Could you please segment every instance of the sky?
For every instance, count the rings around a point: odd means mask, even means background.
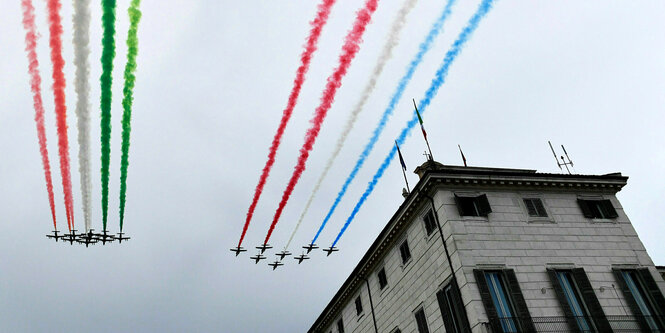
[[[326,259],[321,252],[302,265],[289,264],[273,272],[264,262],[255,266],[246,253],[237,259],[227,250],[237,244],[248,207],[284,107],[318,1],[171,1],[143,1],[130,156],[125,230],[132,239],[120,245],[86,247],[57,244],[43,236],[53,230],[37,143],[19,0],[1,2],[0,25],[0,226],[0,324],[7,331],[58,331],[81,332],[149,331],[302,332],[309,328],[401,203],[402,176],[397,163],[393,163],[341,240],[337,254]],[[623,173],[631,178],[618,197],[655,264],[665,265],[660,212],[665,204],[664,144],[665,138],[665,2],[657,0],[623,1],[554,1],[498,0],[451,68],[447,80],[423,117],[435,158],[444,164],[461,165],[457,144],[461,145],[470,165],[530,169],[559,173],[546,141],[565,145],[578,174]],[[295,162],[308,125],[361,1],[338,0],[325,27],[304,86],[243,245],[250,248],[262,242]],[[421,0],[409,15],[400,42],[293,242],[295,248],[310,241],[358,156],[418,45],[443,7],[443,2]],[[302,176],[270,241],[278,249],[285,244],[349,114],[365,85],[402,1],[381,0],[359,51],[343,81]],[[419,67],[374,150],[322,234],[320,244],[331,242],[412,112],[411,98],[421,99],[448,48],[480,1],[459,0],[433,47]],[[111,169],[109,227],[117,232],[118,218],[122,77],[126,55],[129,0],[118,0],[115,68],[113,74]],[[59,227],[66,228],[57,152],[45,1],[35,1],[39,33],[38,51]],[[92,112],[93,228],[101,228],[99,81],[101,73],[101,7],[91,2],[91,98]],[[65,1],[62,10],[67,104],[76,226],[83,227],[77,156],[71,2]],[[419,135],[412,135],[400,149],[410,171],[423,162],[424,143]],[[418,176],[409,173],[409,181],[415,185]]]

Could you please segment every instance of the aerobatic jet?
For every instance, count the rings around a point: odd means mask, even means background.
[[[85,244],[87,249],[90,244],[94,244],[98,241],[97,240],[91,228],[87,233],[80,234],[79,237],[76,241],[81,244]]]
[[[285,250],[281,252],[276,254],[279,258],[280,256],[280,261],[284,259],[284,257],[291,255],[291,253]]]
[[[298,260],[298,264],[302,263],[305,259],[306,260],[310,258],[304,254],[302,254],[299,256],[294,257],[295,260]]]
[[[241,252],[245,252],[248,251],[243,248],[239,246],[235,247],[237,248],[231,248],[230,251],[235,252],[235,256],[237,257]]]
[[[65,236],[63,235],[58,235],[59,230],[54,230],[53,233],[53,235],[46,235],[47,238],[54,238],[56,242],[57,242],[59,238],[63,238]]]
[[[70,242],[70,245],[74,245],[72,244],[77,241],[77,237],[80,236],[76,234],[76,231],[78,230],[72,229],[69,234],[65,234],[62,236],[60,237],[62,238],[64,242]]]
[[[265,244],[255,247],[261,251],[261,255],[262,254],[268,249],[270,249],[273,247],[266,243],[263,243]]]
[[[328,256],[333,252],[340,250],[335,247],[330,246],[332,247],[325,249],[322,250],[325,252],[327,252],[327,256]]]
[[[108,232],[107,230],[103,230],[103,232],[95,235],[98,241],[101,241],[104,246],[106,242],[112,242],[115,240],[115,236],[108,234]]]
[[[122,240],[128,240],[131,238],[129,237],[124,237],[121,235],[125,234],[123,232],[119,232],[117,237],[114,238],[117,239],[119,243],[122,243]]]
[[[273,263],[268,264],[268,265],[273,267],[273,271],[279,266],[285,265],[277,261],[276,261]]]
[[[250,259],[255,260],[255,264],[258,264],[260,260],[265,259],[266,259],[266,257],[259,253],[255,256],[250,257]]]
[[[310,244],[302,247],[307,250],[307,254],[309,254],[313,249],[317,249],[320,248],[316,245],[312,243]]]

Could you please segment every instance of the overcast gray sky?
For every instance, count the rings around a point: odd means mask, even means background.
[[[0,15],[0,154],[0,324],[6,331],[155,331],[306,332],[401,202],[402,177],[398,166],[392,165],[340,242],[340,254],[324,259],[320,253],[303,265],[290,264],[273,272],[263,263],[255,266],[247,257],[233,258],[228,249],[237,243],[248,206],[286,101],[317,1],[145,1],[142,6],[125,229],[132,238],[127,244],[87,248],[57,244],[43,237],[52,229],[36,137],[19,0],[3,0]],[[655,264],[665,265],[661,213],[665,204],[663,143],[665,138],[665,1],[553,1],[499,0],[451,69],[448,79],[424,116],[435,157],[442,163],[461,164],[456,145],[461,144],[471,166],[527,168],[559,173],[546,143],[565,144],[579,174],[600,174],[619,171],[631,178],[619,197]],[[261,243],[295,162],[305,131],[361,1],[340,0],[332,11],[270,177],[245,240],[246,248]],[[421,0],[410,14],[400,43],[334,167],[294,241],[297,246],[309,242],[366,141],[416,49],[443,6],[443,1]],[[349,113],[358,98],[402,1],[382,0],[326,120],[303,175],[270,241],[278,248],[285,243]],[[460,0],[442,34],[420,66],[375,149],[321,236],[321,244],[331,242],[412,112],[410,98],[421,98],[447,49],[480,1]],[[125,64],[128,0],[119,0],[114,81],[110,229],[117,231],[122,73]],[[66,229],[57,157],[44,0],[35,2],[40,39],[38,48],[47,114],[47,130],[60,229]],[[93,0],[91,38],[93,129],[93,226],[100,229],[99,94],[101,39],[100,4]],[[62,8],[70,150],[77,227],[83,225],[77,161],[73,52],[70,0]],[[414,134],[401,149],[410,170],[423,162],[424,143]]]

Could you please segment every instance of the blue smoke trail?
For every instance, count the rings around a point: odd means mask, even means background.
[[[425,113],[431,101],[445,81],[450,66],[457,57],[465,44],[469,39],[481,20],[489,11],[492,7],[494,0],[483,0],[476,12],[471,18],[450,49],[446,54],[443,62],[441,66],[437,71],[435,76],[423,99],[419,102],[419,110],[421,115]],[[350,224],[368,197],[372,192],[376,184],[383,174],[395,156],[397,147],[393,145],[389,153],[379,168],[347,220],[331,246],[335,246]],[[403,144],[407,137],[418,122],[417,116],[414,111],[412,119],[408,122],[406,127],[402,130],[397,140],[397,144]]]
[[[453,6],[457,0],[449,0],[440,16],[432,26],[424,41],[420,44],[418,53],[410,63],[406,73],[400,80],[396,90],[393,95],[388,106],[384,112],[377,127],[374,130],[372,136],[357,160],[356,164],[340,190],[333,204],[322,223],[311,243],[314,244],[341,200],[345,194],[349,185],[351,183],[369,155],[382,132],[389,118],[392,114],[397,104],[401,98],[406,87],[424,56],[430,49],[435,39],[440,33],[444,23],[450,14]]]

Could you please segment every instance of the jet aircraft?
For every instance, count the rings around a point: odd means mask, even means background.
[[[273,271],[279,266],[285,265],[277,261],[273,262],[275,263],[271,263],[268,265],[273,267]]]
[[[120,244],[122,241],[123,240],[128,240],[131,238],[129,237],[124,237],[121,235],[125,234],[123,232],[119,232],[118,234],[119,235],[114,238],[117,239]]]
[[[59,238],[63,238],[65,236],[63,235],[58,235],[59,230],[54,230],[53,233],[53,235],[46,235],[47,238],[54,238],[56,242],[57,242]]]
[[[258,264],[260,260],[265,259],[266,259],[266,257],[259,253],[255,256],[250,257],[250,259],[255,260],[255,264]]]
[[[333,252],[340,250],[335,247],[330,246],[332,247],[325,249],[322,250],[325,252],[327,252],[327,256],[328,256]]]
[[[306,260],[310,258],[304,254],[302,254],[299,256],[294,257],[295,260],[298,260],[298,264],[302,263],[305,259]]]
[[[310,244],[302,247],[307,250],[307,254],[309,254],[313,249],[317,249],[320,248],[316,245],[312,243]]]
[[[115,236],[111,235],[113,234],[108,234],[108,232],[106,229],[101,233],[96,234],[96,236],[97,240],[102,242],[102,243],[104,246],[106,242],[112,242],[115,240]]]
[[[279,258],[280,256],[280,261],[284,259],[284,257],[291,255],[292,254],[288,251],[285,250],[281,252],[276,254]]]
[[[87,248],[90,244],[95,244],[98,240],[97,241],[96,236],[93,232],[93,229],[90,229],[87,233],[83,233],[79,235],[79,237],[76,241],[81,244],[85,244]]]
[[[263,243],[265,244],[255,247],[261,251],[261,255],[262,254],[268,249],[270,249],[273,247],[266,243]]]
[[[65,234],[62,236],[63,241],[68,242],[70,242],[70,245],[74,245],[72,244],[77,241],[77,237],[80,236],[76,234],[76,231],[78,230],[72,229],[69,234]]]
[[[235,252],[235,256],[237,257],[241,252],[245,252],[248,251],[243,248],[239,246],[235,247],[237,248],[231,248],[230,251]]]

